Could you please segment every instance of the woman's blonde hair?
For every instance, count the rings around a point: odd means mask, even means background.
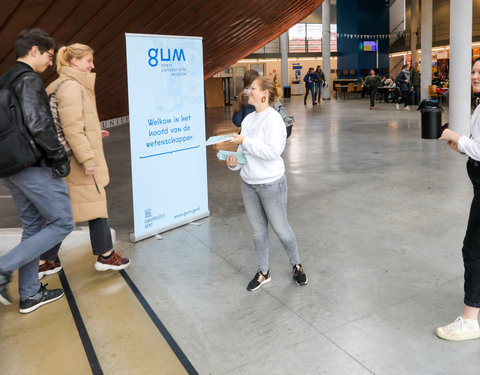
[[[61,68],[67,66],[71,66],[71,60],[74,58],[80,59],[88,53],[94,53],[93,49],[87,45],[78,43],[76,43],[68,46],[64,46],[59,49],[57,54],[56,65],[57,73],[61,74],[60,73]]]
[[[259,88],[263,91],[268,90],[269,94],[268,100],[269,104],[273,104],[276,100],[282,96],[282,90],[278,87],[275,84],[270,78],[262,77],[260,77],[254,80],[258,82]]]

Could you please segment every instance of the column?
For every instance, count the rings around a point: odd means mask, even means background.
[[[282,88],[286,87],[284,86],[289,86],[288,71],[288,32],[284,32],[280,37],[281,60],[281,80]]]
[[[330,62],[330,0],[324,0],[322,4],[322,69],[325,75],[325,78],[328,85],[322,92],[323,100],[329,100],[330,98]]]
[[[470,80],[472,49],[472,0],[450,0],[450,60],[449,93],[449,128],[461,134],[469,136],[470,132],[470,116],[471,84]]]
[[[419,0],[412,0],[411,17],[411,50],[412,62],[412,66],[419,61],[418,57],[417,46],[418,35],[417,34],[418,30],[419,12]]]
[[[429,97],[429,93],[428,86],[431,85],[432,75],[432,16],[433,12],[432,3],[433,0],[422,0],[421,15],[421,98],[424,99]]]

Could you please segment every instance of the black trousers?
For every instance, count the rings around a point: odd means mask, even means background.
[[[98,256],[107,252],[113,248],[113,243],[110,229],[109,224],[107,218],[97,218],[88,222],[89,226],[90,238],[93,254]],[[61,242],[40,256],[40,259],[45,260],[55,260],[61,245]]]
[[[473,307],[480,308],[480,162],[469,159],[467,163],[467,168],[468,174],[473,185],[474,195],[471,206],[468,224],[462,250],[465,271],[464,275],[465,305]]]
[[[370,99],[370,106],[373,107],[375,106],[375,98],[377,90],[377,87],[373,87],[369,89]]]

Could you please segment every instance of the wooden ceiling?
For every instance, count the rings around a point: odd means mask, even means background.
[[[32,28],[41,28],[50,34],[62,45],[78,42],[90,45],[94,50],[97,78],[96,89],[98,110],[101,120],[114,118],[128,114],[125,44],[124,33],[134,33],[197,36],[203,36],[204,58],[204,73],[206,79],[260,48],[305,18],[321,5],[323,0],[175,0],[170,1],[158,0],[0,0],[0,74],[4,72],[15,62],[13,43],[20,30]],[[49,69],[42,75],[47,84],[56,77],[55,69]]]

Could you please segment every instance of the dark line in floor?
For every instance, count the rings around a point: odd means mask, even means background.
[[[103,375],[103,371],[90,338],[82,317],[74,296],[67,279],[66,275],[62,269],[59,273],[59,277],[67,299],[70,307],[71,312],[73,317],[85,351],[87,357],[92,371],[93,375]]]
[[[183,352],[174,339],[163,324],[160,319],[149,304],[125,271],[119,271],[131,289],[134,294],[145,310],[155,325],[179,360],[189,375],[199,375],[194,367]]]

